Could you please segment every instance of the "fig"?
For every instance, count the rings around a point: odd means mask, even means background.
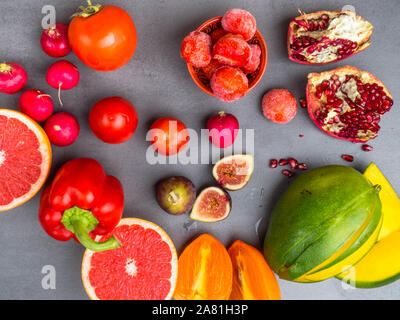
[[[181,215],[187,212],[191,209],[196,198],[196,192],[194,184],[188,179],[182,176],[178,176],[174,177],[170,177],[162,180],[157,183],[156,188],[156,198],[158,203],[163,210],[170,214],[175,215]]]
[[[204,222],[215,222],[220,221],[226,218],[229,214],[231,210],[231,199],[228,193],[221,188],[217,187],[208,187],[201,192],[194,203],[190,217],[192,219]]]
[[[225,157],[218,161],[214,166],[212,172],[213,176],[220,185],[225,189],[233,191],[241,189],[247,184],[250,179],[254,169],[254,159],[252,155],[244,154],[238,154],[226,157]]]

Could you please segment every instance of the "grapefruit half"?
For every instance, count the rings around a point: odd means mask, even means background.
[[[126,218],[121,221],[111,234],[103,236],[97,236],[95,241],[104,241],[113,234],[121,243],[121,248],[99,252],[95,252],[87,249],[84,255],[82,265],[82,279],[84,287],[89,297],[94,300],[157,300],[170,299],[176,287],[178,263],[177,254],[173,243],[165,231],[153,223],[145,220],[134,218]]]
[[[46,134],[39,124],[27,116],[17,111],[6,109],[0,109],[0,211],[5,211],[17,207],[32,198],[41,188],[47,179],[50,169],[52,156],[50,143]]]

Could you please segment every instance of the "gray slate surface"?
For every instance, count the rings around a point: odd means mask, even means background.
[[[118,0],[111,2],[126,9],[134,19],[138,34],[138,47],[133,59],[124,67],[114,72],[102,73],[87,68],[71,53],[67,58],[80,67],[81,81],[78,87],[62,94],[65,107],[56,106],[57,111],[66,110],[76,115],[80,120],[81,132],[79,139],[74,145],[64,148],[54,147],[52,174],[67,160],[83,156],[94,157],[103,164],[108,173],[121,178],[126,194],[126,217],[137,217],[151,220],[161,226],[170,234],[179,252],[189,240],[204,232],[210,232],[228,246],[233,240],[240,239],[260,248],[267,224],[265,217],[290,182],[278,171],[267,168],[269,159],[291,156],[308,163],[311,168],[332,164],[345,164],[339,155],[347,153],[355,156],[354,167],[362,171],[372,160],[378,164],[400,194],[399,147],[400,92],[399,25],[400,1],[353,0],[350,4],[375,26],[372,46],[362,53],[344,61],[325,66],[305,66],[288,61],[286,50],[286,36],[288,23],[297,13],[297,8],[310,12],[326,9],[339,10],[349,2],[343,1],[202,0],[169,0],[127,1]],[[208,116],[220,110],[231,112],[237,116],[242,128],[255,128],[255,172],[246,189],[232,193],[233,209],[229,218],[222,222],[211,224],[198,223],[187,227],[191,220],[187,215],[176,217],[169,216],[158,207],[153,194],[153,186],[158,179],[171,175],[184,175],[191,179],[199,189],[214,183],[209,165],[163,165],[151,166],[146,163],[145,154],[148,144],[145,140],[145,132],[156,118],[167,115],[180,118],[187,126],[198,130],[203,127]],[[309,119],[304,109],[300,109],[294,120],[289,125],[278,125],[265,120],[259,110],[262,94],[271,88],[282,87],[289,89],[299,98],[304,96],[307,73],[335,68],[347,64],[370,71],[385,83],[394,96],[395,104],[391,113],[383,118],[381,134],[372,144],[375,151],[368,153],[361,151],[360,145],[334,139],[320,132]],[[207,19],[219,15],[234,7],[244,8],[253,13],[268,45],[269,59],[267,71],[257,88],[241,100],[230,104],[222,102],[202,92],[191,80],[184,62],[178,54],[182,38]],[[84,250],[73,241],[65,243],[57,242],[44,233],[37,220],[38,195],[29,202],[0,216],[0,299],[87,299],[80,277],[81,261]],[[70,15],[85,1],[39,0],[4,1],[0,1],[0,52],[1,60],[21,62],[30,74],[27,88],[38,88],[56,96],[56,91],[48,86],[45,80],[45,70],[55,60],[42,53],[39,43],[42,5],[55,4],[58,16],[57,21],[67,22]],[[122,145],[107,145],[98,140],[90,131],[87,120],[90,108],[99,99],[117,94],[128,99],[136,106],[140,120],[137,131],[130,141]],[[338,280],[332,279],[321,283],[300,284],[279,280],[283,299],[399,299],[400,281],[385,287],[371,290],[344,289]],[[43,290],[41,284],[43,275],[41,271],[44,265],[53,265],[56,270],[56,290]],[[8,96],[0,93],[0,105],[16,108],[19,95]]]

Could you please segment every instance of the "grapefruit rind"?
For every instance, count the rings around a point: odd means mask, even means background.
[[[37,194],[44,184],[49,174],[51,166],[52,158],[52,154],[51,145],[46,133],[41,126],[29,117],[20,112],[14,110],[8,109],[0,109],[0,114],[9,118],[15,118],[25,124],[29,129],[33,131],[39,142],[40,146],[38,150],[41,154],[42,158],[41,168],[41,174],[38,179],[35,183],[31,185],[30,191],[20,197],[16,198],[10,203],[6,205],[0,207],[0,212],[10,210],[14,208],[19,206],[28,201]]]
[[[123,218],[119,223],[116,228],[123,225],[132,225],[136,224],[146,229],[151,229],[157,232],[161,237],[163,241],[167,243],[171,250],[172,257],[170,262],[171,264],[171,278],[169,279],[171,283],[171,287],[169,292],[165,299],[166,300],[170,300],[175,290],[177,280],[178,272],[178,258],[176,250],[174,245],[171,239],[168,235],[162,228],[155,224],[149,221],[141,219],[135,218]],[[91,300],[100,300],[97,296],[95,292],[95,288],[91,286],[89,277],[89,273],[91,262],[92,257],[95,252],[86,248],[83,258],[81,272],[82,280],[84,288],[87,294]],[[95,240],[98,241],[101,239],[101,236],[97,236]]]

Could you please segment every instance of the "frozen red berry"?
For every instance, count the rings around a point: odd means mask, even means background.
[[[219,39],[226,35],[228,32],[222,28],[217,28],[210,33],[210,38],[211,36],[212,43],[216,43]]]
[[[228,34],[223,37],[219,39],[213,48],[212,54],[214,59],[218,61],[222,64],[238,67],[242,67],[247,64],[250,58],[251,54],[251,49],[248,43],[244,39],[241,35],[235,34]]]
[[[287,123],[293,119],[297,111],[297,103],[295,97],[288,90],[284,89],[273,89],[265,94],[262,100],[262,109],[264,116],[268,119],[273,122],[280,123]]]
[[[203,32],[195,31],[185,37],[182,43],[181,48],[181,55],[183,59],[187,62],[191,64],[195,67],[199,68],[207,66],[211,62],[212,44],[211,37],[207,34]]]
[[[246,76],[240,69],[228,66],[224,66],[217,69],[213,75],[210,82],[211,87],[213,92],[215,96],[224,101],[233,101],[241,98],[247,93],[248,89],[248,80]]]
[[[254,35],[256,31],[256,21],[253,15],[247,11],[242,9],[232,9],[224,14],[221,22],[222,26],[225,30],[229,32],[243,35],[246,41],[250,40]]]
[[[250,58],[245,66],[242,67],[242,69],[245,73],[250,74],[256,71],[260,63],[261,59],[261,49],[258,45],[254,44],[255,45],[250,45],[251,50],[251,54]]]
[[[212,76],[217,69],[222,66],[217,60],[213,59],[212,59],[210,63],[206,66],[202,68],[202,70],[206,78],[211,79]]]

